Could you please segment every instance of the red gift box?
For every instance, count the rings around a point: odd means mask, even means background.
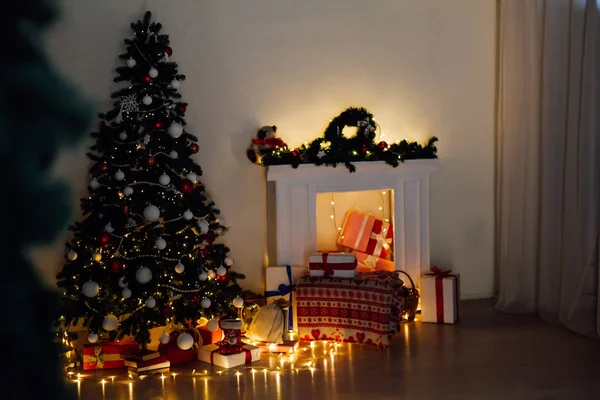
[[[126,352],[138,350],[139,345],[135,342],[102,342],[104,343],[89,344],[85,344],[83,348],[83,370],[112,369],[125,368],[125,361],[121,354]]]
[[[166,344],[159,344],[158,349],[159,353],[164,356],[169,360],[171,365],[175,365],[193,362],[198,357],[196,356],[198,345],[199,335],[197,329],[191,328],[185,330],[185,332],[190,334],[194,339],[194,344],[192,348],[185,350],[180,349],[176,342],[181,332],[174,331],[170,333],[170,341]]]
[[[393,238],[393,228],[391,223],[385,222],[372,216],[356,210],[349,210],[345,216],[343,226],[337,243],[342,246],[385,259],[389,257],[391,253],[391,246]]]
[[[214,344],[222,340],[223,336],[223,332],[220,328],[213,332],[209,331],[205,325],[199,326],[197,328],[198,333],[202,339],[202,345]]]
[[[394,261],[392,261],[381,258],[361,252],[355,251],[358,263],[357,272],[362,273],[366,272],[381,271],[395,271],[395,266]]]

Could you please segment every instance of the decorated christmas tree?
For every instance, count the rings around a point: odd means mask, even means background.
[[[61,321],[65,327],[82,319],[90,332],[88,338],[93,343],[103,332],[111,339],[132,335],[143,346],[150,341],[150,328],[161,326],[187,326],[202,317],[211,318],[236,315],[234,303],[239,306],[241,289],[236,280],[244,277],[230,270],[234,260],[228,256],[229,248],[214,241],[227,230],[214,203],[208,196],[200,179],[203,171],[190,157],[199,151],[196,137],[187,131],[184,118],[188,107],[177,90],[185,79],[170,58],[173,52],[167,35],[160,33],[162,24],[151,22],[151,12],[146,12],[142,21],[130,25],[136,36],[125,40],[126,52],[119,56],[125,65],[118,67],[115,82],[126,82],[126,86],[113,93],[113,108],[100,116],[99,130],[91,135],[97,140],[88,154],[93,162],[90,172],[89,195],[81,200],[83,220],[70,227],[75,237],[67,245],[66,262],[58,276],[58,286],[63,290],[65,298]]]

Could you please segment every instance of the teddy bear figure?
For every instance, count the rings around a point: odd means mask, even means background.
[[[253,163],[262,165],[262,157],[267,154],[273,153],[276,149],[287,147],[287,146],[281,139],[277,137],[277,126],[264,126],[256,132],[256,137],[252,139],[246,153],[249,160]]]

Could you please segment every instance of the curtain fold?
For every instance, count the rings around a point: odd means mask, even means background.
[[[536,312],[547,321],[561,324],[579,333],[597,337],[600,332],[600,309],[598,301],[599,276],[598,272],[600,217],[600,145],[597,121],[599,109],[598,50],[599,45],[598,8],[595,0],[501,0],[499,4],[498,103],[496,179],[496,219],[497,309],[511,312]]]

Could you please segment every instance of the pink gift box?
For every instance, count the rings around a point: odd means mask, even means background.
[[[346,213],[340,236],[339,235],[337,244],[342,246],[382,258],[387,259],[390,257],[393,237],[393,229],[392,224],[381,220],[359,211],[354,210],[350,210]]]
[[[392,261],[385,259],[361,252],[355,251],[354,253],[356,254],[358,266],[357,267],[357,272],[362,273],[366,272],[381,271],[395,271],[395,266],[394,261]]]

